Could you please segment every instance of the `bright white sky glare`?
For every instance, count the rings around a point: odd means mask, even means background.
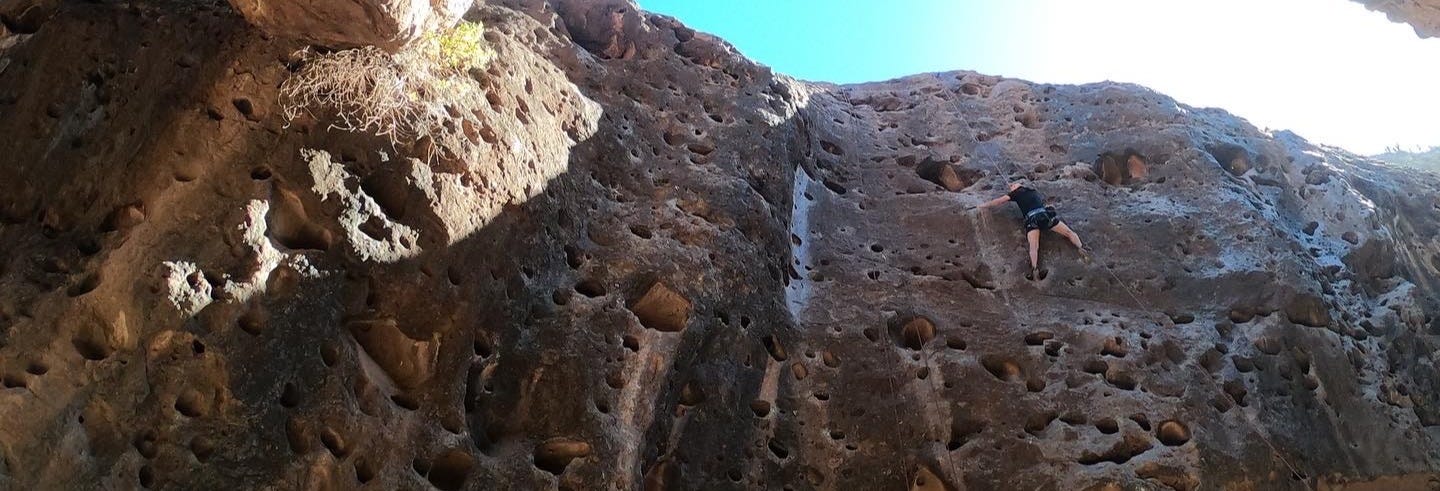
[[[1396,143],[1407,148],[1440,144],[1440,39],[1420,39],[1409,25],[1395,23],[1348,0],[638,0],[645,9],[677,17],[691,27],[719,35],[756,60],[797,78],[845,83],[888,79],[915,73],[963,69],[1048,83],[1083,83],[1110,80],[1143,84],[1193,106],[1221,107],[1262,127],[1291,130],[1314,142],[1339,146],[1360,154],[1375,154]]]

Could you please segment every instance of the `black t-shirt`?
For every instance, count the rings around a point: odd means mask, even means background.
[[[1042,209],[1046,206],[1044,199],[1038,191],[1024,186],[1022,186],[1007,194],[1007,196],[1018,205],[1023,215],[1037,209]]]

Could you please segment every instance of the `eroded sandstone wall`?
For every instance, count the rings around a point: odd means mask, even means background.
[[[797,82],[748,61],[723,41],[622,2],[512,0],[472,9],[499,56],[479,79],[490,95],[476,139],[485,156],[467,163],[423,158],[424,149],[328,130],[323,116],[288,122],[278,115],[276,88],[294,66],[295,42],[262,35],[222,2],[52,3],[0,38],[0,295],[0,488],[535,489],[953,489],[1130,487],[1293,489],[1376,479],[1424,487],[1440,462],[1435,291],[1440,265],[1440,182],[1390,168],[1129,85],[1052,86],[958,71],[845,87]],[[964,212],[1021,174],[1034,180],[1096,251],[1088,265],[1052,235],[1044,245],[1045,280],[1028,282],[1014,210]]]

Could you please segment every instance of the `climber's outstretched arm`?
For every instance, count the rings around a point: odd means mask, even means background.
[[[995,199],[979,205],[979,208],[988,208],[1000,205],[1010,201],[1010,197],[1006,195]]]

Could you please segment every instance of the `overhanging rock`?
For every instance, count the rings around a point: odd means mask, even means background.
[[[474,0],[320,0],[314,1],[230,0],[230,4],[252,24],[276,36],[298,39],[313,44],[336,48],[372,45],[392,51],[417,39],[428,30],[446,27],[454,24],[472,4]]]

